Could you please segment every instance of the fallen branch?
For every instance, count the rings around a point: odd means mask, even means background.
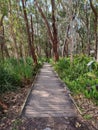
[[[74,104],[76,108],[80,114],[81,116],[82,114],[82,112],[81,111],[72,97],[70,93],[69,95]]]

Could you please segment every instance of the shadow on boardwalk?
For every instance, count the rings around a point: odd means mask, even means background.
[[[58,77],[57,77],[52,68],[49,64],[45,63],[43,67],[40,71],[37,77],[33,87],[24,106],[22,113],[22,118],[23,122],[20,127],[17,128],[20,130],[94,130],[93,127],[89,129],[86,124],[82,122],[78,116],[77,112],[74,106],[72,101],[69,96],[69,91],[68,93],[67,89],[68,88],[64,89],[64,85]]]
[[[88,124],[86,124],[80,121],[80,119],[72,117],[69,118],[65,117],[44,117],[40,118],[36,117],[38,118],[29,118],[25,119],[27,118],[24,119],[24,123],[21,124],[18,128],[18,130],[94,130],[93,127],[88,128]]]
[[[69,96],[69,92],[67,91],[67,87],[65,90],[62,83],[60,79],[57,77],[52,68],[49,64],[46,63],[40,71],[30,93],[26,103],[23,110],[22,115],[29,118],[29,117],[33,118],[31,117],[76,117],[77,115],[76,110]]]

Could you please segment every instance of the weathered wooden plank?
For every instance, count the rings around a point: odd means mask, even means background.
[[[49,116],[58,117],[62,117],[66,116],[68,117],[75,116],[76,114],[76,112],[74,106],[71,101],[70,97],[68,95],[67,90],[66,92],[62,86],[62,83],[58,78],[53,71],[52,67],[48,64],[45,64],[42,69],[41,69],[34,86],[34,88],[31,92],[27,104],[26,102],[25,108],[23,112],[23,115],[27,117],[51,117]]]

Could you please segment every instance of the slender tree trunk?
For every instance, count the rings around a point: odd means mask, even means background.
[[[20,53],[19,53],[21,58],[23,58],[23,53],[22,49],[23,51],[22,42],[20,42],[20,46],[19,47]]]
[[[18,53],[18,47],[17,43],[16,36],[14,29],[12,15],[12,5],[11,0],[9,0],[9,10],[10,24],[10,32],[14,43],[14,47],[13,47],[15,58],[19,59],[17,58],[19,58]]]
[[[52,48],[52,44],[51,46],[49,39],[48,41],[49,47],[49,55],[50,59],[52,56],[51,52]]]
[[[97,29],[98,31],[97,27],[98,29],[98,18],[96,16],[95,21],[95,25],[94,23],[95,27],[95,57],[98,62],[98,34]]]
[[[3,31],[3,27],[2,25],[2,30],[0,30],[1,38],[0,36],[1,44],[0,42],[1,46],[1,51],[2,59],[4,59],[4,38]]]
[[[95,36],[95,58],[98,62],[98,31],[97,33],[98,25],[98,12],[96,8],[94,6],[92,2],[92,0],[88,0],[90,1],[90,5],[94,14],[95,18],[94,20],[94,24]]]
[[[87,51],[89,57],[90,54],[90,24],[87,12],[87,4],[86,6],[86,13],[85,11],[86,15],[86,22],[87,34]]]
[[[35,0],[35,3],[44,21],[47,28],[48,33],[50,40],[52,44],[53,49],[54,59],[55,61],[59,60],[58,47],[58,43],[57,30],[56,26],[55,13],[54,14],[55,8],[55,1],[53,0],[51,0],[52,8],[52,22],[53,34],[52,32],[49,25],[48,21],[45,15],[42,10],[38,4],[37,0]]]
[[[66,38],[65,41],[63,51],[63,56],[65,56],[65,54],[68,58],[68,42],[69,36],[68,35],[70,27],[70,25],[69,23],[67,30]]]
[[[4,29],[4,25],[3,28],[3,50],[5,53],[7,55],[5,56],[9,58],[10,57],[7,46],[6,47],[5,40],[5,36]]]
[[[8,56],[9,58],[9,53],[7,47],[5,43],[5,39],[4,30],[3,22],[4,14],[1,18],[0,23],[0,38],[1,44],[0,42],[1,46],[1,52],[3,60],[4,58],[4,50],[7,58]]]
[[[45,49],[44,49],[47,60],[49,58],[48,49],[48,44],[46,40],[45,47]]]
[[[59,60],[58,47],[58,34],[56,25],[55,12],[55,0],[51,0],[52,8],[52,20],[53,34],[53,47],[54,57],[55,61],[58,61]]]
[[[31,55],[34,61],[35,65],[37,64],[37,58],[35,54],[35,50],[33,44],[32,46],[33,38],[31,41],[31,38],[29,26],[27,15],[25,4],[25,0],[22,0],[22,5],[24,13],[24,18],[26,25],[27,32],[28,38],[28,42]],[[32,31],[32,33],[33,33],[33,32]]]
[[[67,37],[64,44],[63,53],[63,57],[66,57],[64,56],[68,57],[68,41]]]
[[[3,24],[3,22],[4,16],[3,14],[0,20],[0,28]]]
[[[4,48],[6,55],[6,57],[10,58],[10,56],[7,46],[5,44]]]
[[[15,56],[18,60],[19,58],[18,51],[18,47],[16,37],[16,35],[13,29],[13,26],[11,25],[10,24],[12,38],[13,38],[14,46]]]
[[[49,36],[51,41],[52,44],[53,42],[53,38],[52,33],[50,29],[49,23],[48,23],[47,19],[42,10],[39,6],[37,0],[35,0],[35,4],[37,7],[42,17],[43,18],[48,31]]]
[[[1,51],[2,59],[4,59],[3,50],[3,46],[4,46],[3,42],[4,42],[3,29],[3,21],[4,15],[2,15],[0,22],[0,39],[1,43],[0,41],[1,47]]]
[[[37,64],[37,57],[35,53],[34,40],[34,32],[33,25],[32,14],[31,17],[31,26],[32,34],[31,38],[32,46],[31,45],[32,49],[32,53],[34,54],[32,54],[33,58],[35,64]]]

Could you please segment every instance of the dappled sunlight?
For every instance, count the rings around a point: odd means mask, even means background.
[[[70,116],[75,115],[75,110],[72,104],[72,102],[70,102],[70,100],[67,94],[65,94],[64,86],[63,88],[61,82],[55,75],[55,74],[51,68],[50,67],[48,72],[46,66],[45,69],[42,68],[40,73],[34,86],[34,89],[31,91],[30,96],[28,100],[28,102],[25,107],[25,111],[24,111],[26,116],[29,117],[42,117],[47,116],[45,117],[53,116],[57,117],[57,116],[61,117],[62,116]],[[50,71],[50,75],[49,73]]]
[[[39,96],[42,97],[48,97],[49,95],[49,93],[45,91],[40,91],[36,90],[34,93],[34,94]]]
[[[52,73],[51,70],[44,70],[46,69],[42,70],[42,72],[48,73],[46,72]]]

